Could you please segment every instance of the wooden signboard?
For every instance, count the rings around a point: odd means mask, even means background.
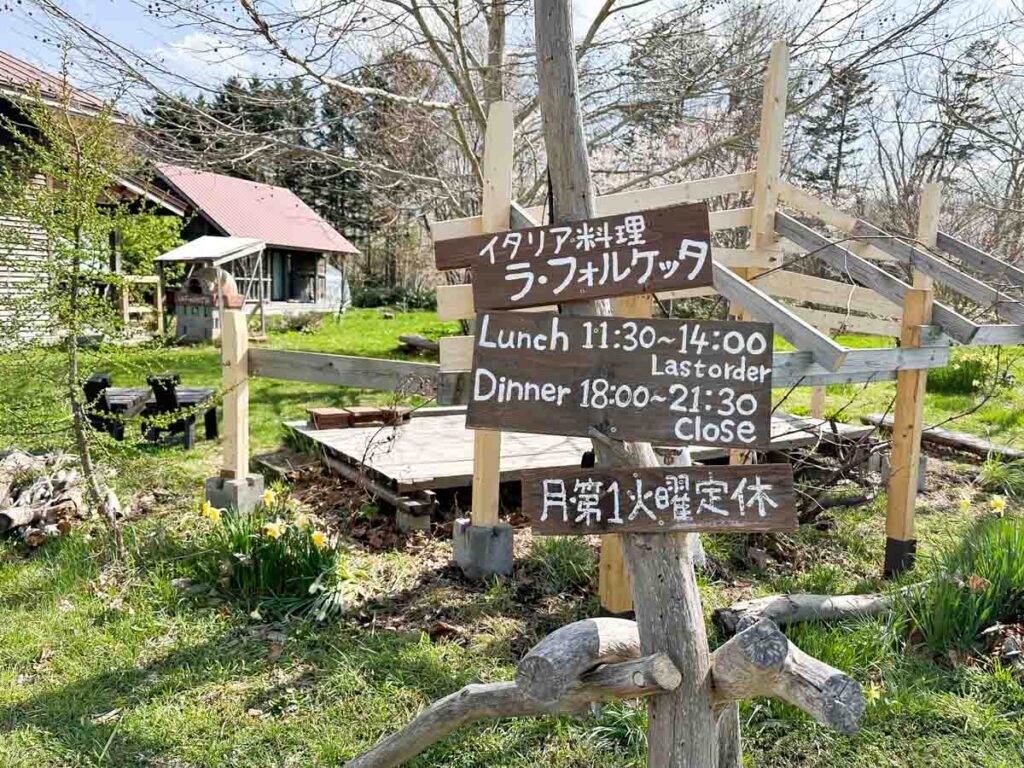
[[[522,480],[522,509],[530,520],[534,533],[545,535],[580,534],[763,531],[796,530],[797,520],[792,468],[787,464],[637,468],[594,468],[556,474],[543,470],[532,472]]]
[[[510,231],[435,243],[435,256],[440,269],[453,262],[472,265],[474,305],[477,310],[529,307],[563,302],[632,295],[713,285],[709,219],[707,203],[692,203],[566,224]]]
[[[764,323],[570,316],[541,313],[492,312],[477,314],[467,423],[468,427],[562,435],[588,436],[595,427],[614,439],[688,445],[713,445],[748,448],[766,446],[770,441],[772,325]]]

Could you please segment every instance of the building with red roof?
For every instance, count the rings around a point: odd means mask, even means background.
[[[208,236],[257,239],[265,244],[261,263],[254,267],[239,260],[223,264],[224,268],[232,272],[241,291],[250,302],[263,301],[269,313],[317,310],[336,310],[346,301],[347,291],[344,275],[344,258],[359,252],[348,240],[289,189],[181,166],[159,163],[155,167],[157,185],[190,205],[190,218],[182,236],[189,241]]]

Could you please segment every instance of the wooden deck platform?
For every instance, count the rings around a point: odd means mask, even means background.
[[[310,440],[331,457],[368,471],[378,481],[401,493],[419,490],[467,487],[472,479],[473,431],[466,428],[464,408],[444,408],[416,410],[410,422],[394,427],[380,426],[317,430],[302,422],[288,422],[286,426]],[[592,447],[588,438],[519,433],[502,433],[501,480],[505,482],[519,479],[525,471],[538,469],[579,468],[583,453]],[[790,420],[775,417],[772,422],[772,450],[784,450],[811,445],[827,437],[819,434],[814,420],[802,419],[796,425]],[[697,446],[690,452],[695,462],[727,457],[728,448]],[[860,426],[840,425],[843,439],[853,439],[873,429]],[[669,460],[677,448],[659,446],[658,451]]]

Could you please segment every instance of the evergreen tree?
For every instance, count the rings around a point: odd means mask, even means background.
[[[866,73],[860,70],[843,69],[833,76],[825,100],[804,123],[803,131],[808,139],[808,145],[799,174],[805,186],[829,196],[834,204],[839,201],[842,190],[847,189],[852,176],[862,164],[860,156],[860,141],[866,129],[863,117],[864,109],[871,104],[873,84]]]

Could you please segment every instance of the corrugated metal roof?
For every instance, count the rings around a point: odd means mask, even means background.
[[[254,238],[203,236],[182,245],[156,258],[156,262],[178,262],[201,263],[209,262],[215,267],[264,250],[264,242]]]
[[[49,100],[60,100],[65,84],[62,79],[44,71],[5,52],[0,51],[0,92],[6,92],[12,95],[25,95],[30,93],[34,87],[38,88],[42,98]],[[70,87],[69,99],[72,107],[94,113],[104,107],[103,101],[93,95]]]
[[[272,246],[334,253],[359,253],[354,246],[291,191],[285,188],[253,182],[219,174],[166,164],[157,164],[158,173],[180,195],[187,199],[224,233],[230,236],[256,238]]]

